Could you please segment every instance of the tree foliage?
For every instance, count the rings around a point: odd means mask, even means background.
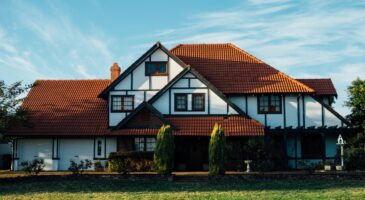
[[[356,126],[361,127],[364,131],[365,127],[365,80],[362,80],[358,78],[358,79],[354,80],[348,88],[347,90],[349,97],[348,101],[346,101],[345,105],[349,107],[351,109],[351,113],[349,117],[353,125]]]
[[[224,174],[227,161],[227,146],[223,128],[219,125],[215,124],[212,132],[209,144],[209,173],[213,175]]]
[[[6,131],[17,125],[23,125],[27,124],[27,110],[20,107],[20,105],[24,99],[24,95],[28,90],[30,88],[34,85],[24,85],[19,81],[14,83],[10,85],[6,85],[4,81],[0,79],[0,137],[6,133]]]
[[[157,173],[167,175],[171,174],[173,170],[174,154],[175,145],[174,144],[174,139],[171,128],[169,125],[162,125],[162,126],[159,131],[157,136],[156,147],[154,154],[154,159],[156,171]]]

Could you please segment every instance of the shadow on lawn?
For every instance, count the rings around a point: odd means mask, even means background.
[[[265,190],[280,191],[314,191],[330,189],[336,189],[365,188],[365,180],[254,180],[228,180],[204,182],[199,183],[195,182],[190,183],[186,183],[150,180],[144,181],[135,181],[117,180],[97,178],[86,178],[81,176],[77,177],[70,176],[66,177],[60,178],[55,177],[50,179],[30,179],[25,177],[12,181],[7,182],[1,181],[0,184],[0,195],[13,194],[27,194],[43,192],[78,192],[83,193],[94,192],[125,192],[129,193],[144,192],[189,192],[230,191],[261,191]]]

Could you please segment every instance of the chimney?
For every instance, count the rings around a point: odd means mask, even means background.
[[[111,81],[113,81],[118,78],[118,77],[120,74],[121,70],[118,64],[116,63],[114,63],[110,68],[111,77]]]

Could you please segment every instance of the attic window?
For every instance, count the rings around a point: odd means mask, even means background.
[[[145,72],[146,76],[167,76],[167,62],[146,62],[145,68]]]
[[[111,96],[111,112],[129,112],[133,110],[134,108],[134,96],[132,95],[117,95],[119,96],[113,95],[115,96]]]

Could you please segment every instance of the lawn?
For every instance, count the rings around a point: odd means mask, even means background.
[[[22,181],[0,182],[0,199],[90,199],[90,198],[99,199],[172,199],[176,200],[181,199],[365,199],[365,181],[345,180],[272,180],[250,181],[239,180],[233,181],[221,181],[197,183],[185,183],[161,181],[138,181],[130,182],[106,179],[81,179],[62,180]]]

